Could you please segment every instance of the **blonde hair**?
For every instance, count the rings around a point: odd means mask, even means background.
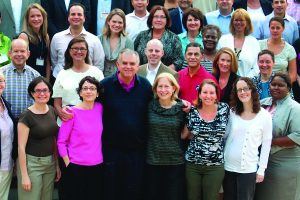
[[[244,31],[244,35],[246,36],[250,35],[253,31],[253,27],[250,16],[247,11],[241,8],[234,11],[231,17],[230,24],[229,29],[230,27],[230,33],[231,31],[232,35],[235,35],[235,29],[233,25],[235,19],[241,19],[246,21],[246,27]]]
[[[219,74],[220,72],[218,64],[219,59],[221,55],[225,53],[226,54],[227,54],[231,57],[231,61],[230,72],[236,73],[238,70],[238,62],[235,54],[231,49],[227,47],[224,47],[222,48],[217,52],[213,62],[213,73],[215,74]]]
[[[103,35],[107,36],[108,38],[111,34],[111,31],[109,27],[108,23],[112,18],[115,15],[117,15],[121,17],[123,21],[123,29],[120,33],[121,36],[121,33],[124,37],[126,35],[125,31],[126,25],[126,21],[125,14],[121,9],[117,8],[116,8],[112,10],[106,18],[105,23],[103,30]]]
[[[38,35],[34,32],[32,28],[29,24],[29,17],[31,9],[37,9],[41,12],[43,19],[43,23],[39,31],[39,33],[45,42],[47,47],[49,47],[50,42],[49,37],[47,32],[48,27],[48,23],[47,14],[43,7],[39,4],[38,3],[34,3],[29,5],[25,13],[25,19],[23,23],[23,31],[27,34],[28,38],[28,40],[34,44],[38,44],[39,40]]]
[[[178,95],[180,87],[174,76],[172,74],[164,72],[164,73],[159,74],[156,78],[155,80],[152,88],[154,95],[155,98],[158,98],[156,92],[159,80],[163,78],[166,78],[175,89],[175,90],[171,98],[171,100],[176,100],[178,97]]]

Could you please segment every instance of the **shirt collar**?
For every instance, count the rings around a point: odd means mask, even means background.
[[[149,70],[149,66],[147,63],[147,69],[146,67],[147,74],[151,72],[155,72],[155,74],[157,74],[160,64],[161,66],[161,61],[160,61],[154,70]]]
[[[12,62],[11,67],[15,73],[16,71],[17,73],[17,68],[15,67],[13,63]],[[25,72],[27,68],[26,63],[25,66],[23,68],[22,72],[24,73]]]
[[[285,14],[285,15],[283,19],[289,21],[291,21],[293,18],[286,13]],[[274,17],[275,15],[274,16],[274,11],[270,14],[270,18]]]
[[[135,9],[133,12],[128,14],[128,16],[133,16],[140,19],[143,19],[147,17],[148,19],[149,15],[149,13],[146,9],[146,15],[142,17],[140,17],[136,16],[135,11]]]
[[[69,28],[65,30],[65,34],[68,35],[72,35],[71,31],[70,30],[70,26]],[[84,27],[83,28],[80,34],[78,35],[87,35],[87,32]]]
[[[229,17],[230,16],[231,17],[234,11],[233,7],[232,10],[230,14],[228,15],[223,15],[221,14],[219,9],[217,10],[218,14],[218,17],[221,17],[219,16],[224,17]]]

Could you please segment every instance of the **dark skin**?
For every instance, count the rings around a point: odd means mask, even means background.
[[[284,79],[278,76],[275,76],[270,84],[270,89],[271,95],[273,99],[273,105],[271,106],[276,106],[276,101],[285,98],[288,94],[290,89]],[[284,137],[277,137],[272,139],[272,145],[275,146],[279,146],[292,147],[296,145],[296,143],[287,136],[282,136]]]

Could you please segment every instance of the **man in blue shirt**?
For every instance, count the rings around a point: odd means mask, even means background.
[[[274,10],[271,14],[267,15],[266,18],[260,27],[260,39],[263,39],[270,38],[269,23],[270,19],[275,16],[284,17],[285,27],[284,31],[282,35],[285,41],[292,45],[299,37],[299,33],[297,23],[295,19],[294,19],[286,13],[286,10],[288,5],[287,0],[273,0],[272,6]]]
[[[210,12],[205,15],[207,23],[208,24],[215,25],[219,27],[222,32],[222,34],[228,34],[229,32],[229,26],[231,18],[233,11],[232,4],[233,6],[233,0],[217,0],[217,2],[219,9],[215,11]]]

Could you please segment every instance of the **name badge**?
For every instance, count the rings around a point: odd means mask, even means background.
[[[9,60],[8,56],[5,54],[0,54],[0,64],[3,63],[10,61]]]
[[[39,66],[44,66],[44,59],[42,58],[37,58],[36,61],[36,65]]]

